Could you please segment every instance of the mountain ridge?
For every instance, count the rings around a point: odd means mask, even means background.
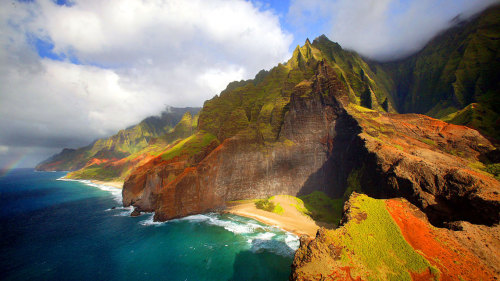
[[[495,109],[480,99],[496,98],[499,94],[498,85],[484,81],[482,67],[497,70],[493,61],[458,55],[448,51],[459,43],[442,42],[439,36],[420,53],[397,64],[383,64],[365,61],[359,54],[345,49],[321,35],[311,43],[309,39],[295,49],[290,60],[267,71],[260,71],[254,79],[231,82],[220,94],[205,102],[197,117],[186,113],[174,129],[124,158],[92,163],[68,176],[77,178],[102,177],[106,179],[120,177],[125,179],[122,192],[124,206],[134,206],[134,214],[154,211],[154,219],[162,221],[205,212],[224,210],[227,201],[262,198],[280,194],[296,196],[321,191],[333,198],[347,202],[341,228],[332,231],[321,228],[315,239],[303,238],[293,264],[291,280],[310,280],[319,276],[358,279],[369,278],[372,274],[381,278],[438,278],[457,275],[468,276],[455,265],[460,256],[444,243],[438,243],[446,254],[442,264],[433,252],[421,245],[412,233],[420,229],[426,229],[425,241],[433,241],[434,237],[464,242],[468,262],[481,265],[478,275],[489,277],[500,272],[496,257],[500,248],[495,239],[500,219],[500,184],[498,180],[499,151],[494,142],[498,120]],[[485,18],[495,22],[486,28],[496,37],[500,9],[497,5],[465,25],[473,27]],[[397,114],[398,111],[428,111],[439,105],[440,116],[458,124],[452,124],[418,113]],[[466,80],[480,88],[481,92],[446,92]],[[375,259],[369,253],[371,245],[379,245],[395,254]],[[445,67],[451,55],[453,65],[479,64],[479,72],[463,72],[461,68]],[[458,41],[462,40],[464,26],[443,33],[446,37],[455,32]],[[370,243],[361,246],[351,238],[358,235]],[[470,237],[494,237],[472,243],[463,239]],[[367,224],[376,227],[381,233],[365,232]],[[484,107],[495,112],[480,120]],[[486,45],[498,54],[498,43]],[[436,61],[436,71],[431,66],[436,56],[444,59]],[[425,87],[426,75],[434,76]],[[482,124],[488,124],[490,130],[481,129]],[[489,250],[488,241],[493,241],[493,248]],[[79,151],[65,150],[65,155]],[[420,223],[412,217],[424,218]],[[451,70],[443,76],[443,69]],[[456,106],[450,110],[449,102]]]
[[[177,125],[182,119],[185,112],[190,112],[197,114],[200,108],[179,108],[169,107],[168,110],[164,111],[158,116],[151,116],[146,118],[137,124],[124,129],[120,130],[115,134],[107,138],[98,139],[86,146],[76,149],[64,148],[61,152],[50,157],[36,166],[35,170],[56,171],[54,170],[73,171],[83,168],[92,158],[119,159],[126,157],[141,150],[147,146],[151,140],[167,133]]]

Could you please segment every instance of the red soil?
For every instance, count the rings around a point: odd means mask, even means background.
[[[419,251],[430,263],[441,271],[440,280],[458,280],[460,277],[466,280],[491,280],[495,279],[495,273],[488,268],[470,251],[461,246],[452,236],[448,234],[451,230],[435,228],[426,220],[425,215],[406,201],[393,199],[386,201],[387,208],[393,219],[397,224],[406,240],[415,250]],[[427,280],[432,279],[430,272],[425,271],[421,273],[412,274],[413,280]]]
[[[341,267],[328,276],[328,278],[331,278],[331,280],[343,280],[358,281],[362,281],[361,277],[357,276],[359,277],[353,278],[351,275],[351,268],[347,266],[343,267]],[[339,273],[345,273],[346,277],[341,274]],[[320,280],[324,280],[322,279],[317,279]]]

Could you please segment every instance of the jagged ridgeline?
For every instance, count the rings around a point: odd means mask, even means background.
[[[231,82],[221,94],[205,102],[203,109],[200,114],[199,129],[204,130],[214,135],[221,141],[247,128],[248,135],[264,142],[277,141],[284,115],[287,111],[293,89],[300,83],[306,84],[310,83],[309,79],[317,73],[319,63],[323,61],[332,67],[347,89],[350,102],[381,111],[394,111],[389,93],[392,86],[390,78],[384,70],[377,66],[374,71],[357,53],[344,50],[336,43],[330,41],[325,35],[314,40],[312,44],[307,39],[303,47],[297,46],[291,59],[285,64],[280,64],[269,71],[261,70],[253,80]]]
[[[478,130],[484,135],[500,140],[500,13],[500,5],[487,10],[481,14],[467,21],[458,22],[455,26],[437,36],[427,44],[425,48],[416,54],[404,60],[382,64],[373,64],[389,73],[395,87],[391,91],[396,110],[401,113],[415,112],[425,114],[454,124],[465,125]]]
[[[116,134],[108,138],[99,139],[85,147],[74,149],[63,149],[61,153],[55,155],[39,164],[35,169],[39,170],[52,171],[57,170],[77,171],[68,176],[75,178],[98,179],[124,179],[129,170],[133,166],[148,153],[153,153],[166,147],[175,140],[184,138],[192,134],[196,127],[197,121],[197,114],[201,108],[178,108],[170,107],[158,116],[152,116],[145,119],[138,124],[125,129],[121,130]]]

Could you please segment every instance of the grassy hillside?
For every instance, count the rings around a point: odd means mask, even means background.
[[[389,93],[391,86],[391,81],[383,69],[372,70],[368,64],[356,53],[344,50],[337,44],[322,35],[311,44],[308,39],[302,47],[298,46],[294,51],[291,59],[285,64],[280,64],[269,71],[260,71],[253,80],[231,82],[221,94],[205,102],[204,106],[200,113],[198,129],[204,130],[216,136],[221,141],[244,130],[251,133],[246,136],[251,136],[262,142],[270,142],[277,141],[284,115],[287,110],[293,88],[300,83],[311,78],[317,71],[318,63],[324,60],[333,67],[349,91],[349,97],[351,102],[381,111],[394,111]]]
[[[162,112],[160,116],[154,116],[146,118],[138,124],[125,129],[121,130],[116,134],[108,138],[99,139],[88,146],[77,149],[65,149],[60,153],[49,158],[38,165],[35,169],[42,170],[77,170],[87,165],[92,158],[114,160],[120,159],[134,154],[146,148],[154,139],[165,135],[168,140],[173,140],[186,137],[193,133],[193,124],[197,121],[191,116],[198,113],[199,108],[168,108],[167,111]],[[186,112],[190,114],[184,116]]]
[[[385,64],[374,64],[390,73],[394,86],[392,94],[397,110],[402,113],[410,112],[421,113],[438,118],[443,118],[467,107],[472,103],[478,103],[480,107],[489,113],[484,123],[478,118],[474,119],[473,114],[460,114],[460,119],[446,118],[450,122],[474,127],[485,135],[498,139],[498,130],[490,128],[492,124],[499,123],[500,119],[500,48],[500,6],[495,6],[468,21],[459,23],[454,27],[442,33],[428,43],[425,48],[418,53],[404,60]]]
[[[349,201],[348,222],[338,229],[320,231],[317,239],[309,244],[309,248],[314,249],[315,253],[311,254],[306,247],[302,247],[297,251],[294,263],[299,263],[299,268],[293,273],[299,276],[298,280],[308,280],[313,276],[329,276],[333,279],[346,280],[413,280],[414,273],[430,272],[428,280],[438,279],[440,273],[438,269],[432,265],[406,241],[397,225],[387,210],[384,201],[371,198],[365,195],[354,194]]]

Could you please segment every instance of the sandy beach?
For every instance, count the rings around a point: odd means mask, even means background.
[[[91,182],[96,184],[109,186],[114,187],[121,189],[123,188],[123,186],[124,182],[118,181],[106,181],[94,180],[90,180]]]
[[[313,219],[301,213],[292,205],[297,203],[293,199],[283,196],[276,196],[273,202],[280,204],[284,210],[283,214],[279,214],[256,208],[254,200],[252,200],[237,202],[228,202],[226,212],[238,215],[255,219],[265,224],[277,226],[285,230],[293,233],[299,236],[303,235],[307,235],[311,237],[315,237],[317,231],[320,227]]]

